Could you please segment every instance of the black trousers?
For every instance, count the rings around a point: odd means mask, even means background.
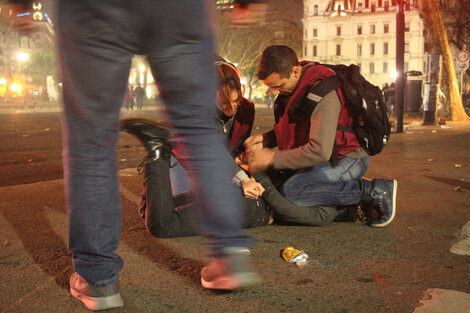
[[[148,231],[154,236],[160,238],[169,238],[198,235],[192,214],[199,204],[190,192],[181,193],[173,196],[171,186],[169,171],[171,161],[164,159],[147,162],[145,166],[144,191],[143,191],[139,208],[140,213],[145,219],[145,224]],[[244,198],[242,205],[243,215],[243,228],[250,228],[260,226],[267,225],[270,217],[269,210],[266,205],[264,199],[253,200]]]

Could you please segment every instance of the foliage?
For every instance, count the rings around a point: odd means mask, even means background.
[[[441,0],[438,2],[442,17],[447,30],[449,43],[454,46],[460,50],[470,46],[470,1],[448,0]]]
[[[274,5],[268,11],[264,19],[256,24],[244,27],[234,27],[230,26],[224,13],[219,11],[217,22],[217,52],[223,57],[236,65],[246,78],[249,95],[251,95],[251,90],[253,85],[256,81],[257,64],[263,49],[268,46],[274,44],[282,44],[287,45],[298,51],[301,49],[301,26],[297,24],[294,17],[287,14],[280,5]]]
[[[45,77],[51,75],[54,77],[54,81],[57,81],[57,77],[55,65],[55,53],[53,43],[46,40],[38,41],[35,45],[32,53],[29,60],[28,65],[25,70],[25,73],[29,75],[32,79],[32,83],[39,86],[43,84]]]

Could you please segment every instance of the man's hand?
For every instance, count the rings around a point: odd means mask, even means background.
[[[253,178],[245,178],[241,183],[243,188],[244,196],[247,198],[256,200],[260,196],[262,195],[265,190],[264,187]]]
[[[263,136],[262,134],[258,134],[249,137],[244,141],[244,145],[246,149],[247,153],[253,153],[253,152],[261,150],[263,147]]]
[[[269,166],[273,165],[275,152],[273,149],[265,148],[262,149],[257,151],[253,152],[250,158],[249,165],[250,174],[251,173],[255,173],[261,171],[265,171]]]

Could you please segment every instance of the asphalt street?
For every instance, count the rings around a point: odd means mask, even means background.
[[[201,289],[198,273],[205,262],[203,239],[199,236],[170,239],[156,239],[147,233],[136,209],[142,187],[142,178],[135,170],[145,153],[138,141],[128,134],[122,134],[118,147],[119,174],[123,208],[123,228],[119,252],[125,260],[120,283],[125,306],[112,312],[392,312],[432,312],[437,313],[470,312],[470,123],[451,122],[443,126],[421,126],[418,120],[408,119],[403,133],[393,134],[390,142],[382,153],[373,158],[366,176],[398,179],[397,216],[388,227],[377,229],[357,223],[338,223],[325,227],[266,226],[248,230],[257,240],[252,252],[256,267],[264,282],[260,286],[232,293],[219,293]],[[2,172],[0,181],[0,312],[87,312],[83,305],[68,293],[68,278],[73,271],[67,245],[67,218],[62,176],[60,122],[58,110],[4,110],[0,109],[0,165]],[[291,245],[309,254],[307,266],[301,269],[280,258],[280,250]],[[271,111],[258,105],[255,132],[267,130],[272,124]],[[123,117],[142,115],[160,119],[160,110],[147,110],[143,112],[123,112]]]

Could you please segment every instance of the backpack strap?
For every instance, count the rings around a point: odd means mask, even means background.
[[[289,109],[289,116],[301,118],[307,115],[311,115],[316,106],[322,99],[325,96],[330,92],[337,89],[337,88],[341,87],[341,83],[337,77],[333,75],[319,81],[309,87],[306,91],[304,95],[291,105]]]

